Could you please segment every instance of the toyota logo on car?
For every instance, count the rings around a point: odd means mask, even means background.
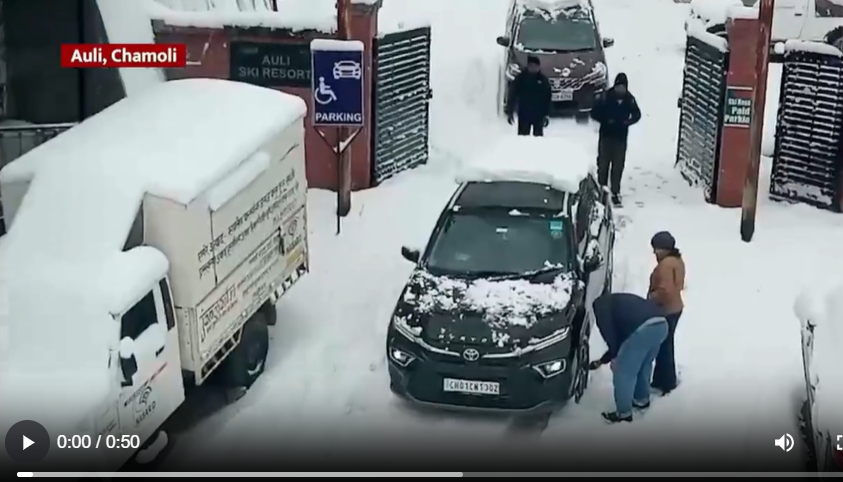
[[[468,348],[470,349],[466,349],[463,353],[463,357],[465,360],[473,362],[473,361],[477,361],[479,359],[480,355],[479,351],[473,348]]]

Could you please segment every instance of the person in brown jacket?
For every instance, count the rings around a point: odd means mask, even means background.
[[[662,395],[666,395],[676,388],[678,383],[675,364],[674,339],[677,324],[684,308],[682,296],[685,280],[685,265],[680,252],[676,247],[675,239],[669,232],[663,231],[655,234],[650,242],[657,260],[657,265],[650,277],[650,284],[648,292],[648,298],[656,302],[663,310],[668,323],[668,335],[662,344],[656,358],[651,387]]]

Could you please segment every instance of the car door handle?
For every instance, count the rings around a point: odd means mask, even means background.
[[[164,352],[165,346],[160,347],[155,353],[156,358],[157,357],[161,355]]]

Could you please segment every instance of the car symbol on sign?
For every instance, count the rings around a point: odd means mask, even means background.
[[[351,79],[360,80],[362,77],[362,69],[360,64],[351,60],[345,60],[334,63],[333,76],[335,80],[344,79]]]

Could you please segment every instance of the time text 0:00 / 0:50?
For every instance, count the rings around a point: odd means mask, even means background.
[[[141,444],[139,435],[125,435],[117,436],[115,435],[97,436],[95,441],[90,435],[75,435],[69,436],[63,435],[59,435],[56,440],[57,447],[61,449],[69,448],[74,449],[98,448],[102,445],[106,448],[113,449],[113,448],[126,449],[138,449]],[[105,439],[103,444],[103,438]]]

